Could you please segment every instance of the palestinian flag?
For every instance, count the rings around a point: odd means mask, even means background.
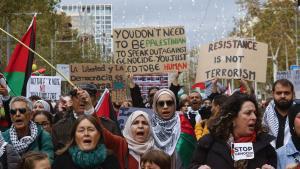
[[[95,112],[98,117],[105,117],[110,119],[116,122],[117,122],[117,118],[116,113],[113,108],[113,107],[109,90],[106,88],[98,102],[95,108]]]
[[[34,54],[25,47],[22,44],[18,43],[15,48],[11,56],[8,64],[5,70],[4,74],[7,80],[8,85],[11,91],[10,90],[10,95],[13,96],[26,96],[26,90],[27,82],[30,77],[32,69],[32,66]],[[32,49],[35,50],[36,28],[36,15],[34,15],[33,19],[27,31],[21,40],[22,42]]]
[[[184,168],[188,168],[188,167],[190,164],[192,157],[193,153],[196,148],[197,141],[195,136],[194,129],[191,124],[187,118],[184,114],[180,114],[181,129],[181,133],[178,141],[176,145],[176,150],[179,155],[179,157],[181,160],[183,167]]]

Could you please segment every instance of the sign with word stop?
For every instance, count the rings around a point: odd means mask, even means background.
[[[181,25],[176,27],[157,27],[135,28],[127,28],[115,29],[113,30],[114,48],[114,62],[117,64],[126,64],[126,68],[125,72],[132,74],[150,74],[155,73],[184,71],[188,70],[187,56],[186,43],[185,30]]]
[[[209,80],[216,78],[235,79],[243,79],[251,81],[264,82],[266,81],[267,61],[267,55],[268,49],[267,44],[255,41],[251,39],[230,38],[215,42],[205,45],[200,48],[200,52],[198,60],[198,64],[196,80],[198,82]]]

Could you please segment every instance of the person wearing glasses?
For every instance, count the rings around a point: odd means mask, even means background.
[[[32,118],[35,123],[41,126],[42,126],[42,128],[50,134],[52,133],[52,115],[47,111],[43,111],[43,110],[41,111],[36,111],[36,112],[33,116],[33,118]]]
[[[167,89],[161,89],[155,93],[153,100],[153,108],[154,114],[151,121],[151,126],[155,143],[155,147],[156,147],[171,156],[171,168],[174,169],[181,168],[182,164],[180,159],[176,151],[176,145],[180,136],[181,131],[180,126],[180,120],[179,115],[176,111],[176,99],[174,94],[171,90]]]
[[[148,88],[147,97],[147,102],[145,103],[142,101],[144,100],[141,94],[141,90],[138,84],[135,83],[133,79],[133,75],[129,75],[129,84],[131,97],[132,98],[133,107],[148,108],[154,108],[152,107],[153,103],[153,98],[155,94],[159,89],[159,87],[155,86]],[[178,78],[181,72],[177,72],[169,88],[176,96],[182,86],[180,86],[178,82]],[[179,105],[179,101],[176,97],[176,105]],[[176,108],[177,110],[177,107]]]
[[[32,111],[33,107],[32,102],[28,99],[22,96],[13,97],[9,105],[10,109],[10,115],[12,123],[11,127],[3,133],[3,137],[5,141],[12,145],[17,152],[21,155],[29,151],[40,151],[46,153],[48,156],[50,161],[52,162],[54,158],[53,146],[50,134],[42,129],[42,127],[38,126],[32,120],[31,122],[32,116]]]

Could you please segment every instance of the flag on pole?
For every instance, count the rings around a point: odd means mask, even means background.
[[[117,120],[116,113],[113,108],[113,107],[109,90],[106,88],[99,100],[95,108],[96,115],[99,117],[105,117],[110,119],[116,122]]]
[[[8,64],[4,72],[8,85],[11,90],[9,95],[16,96],[26,96],[26,90],[27,82],[30,77],[32,69],[32,66],[34,54],[25,47],[22,44],[18,43],[15,48],[11,56]],[[21,41],[32,49],[34,50],[35,48],[36,30],[36,14],[35,14],[29,27],[27,31],[23,37],[22,37]]]

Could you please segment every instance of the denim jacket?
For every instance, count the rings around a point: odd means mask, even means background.
[[[295,164],[300,161],[300,153],[295,147],[292,141],[292,139],[289,139],[288,143],[280,148],[276,150],[277,154],[277,169],[286,169],[286,166],[291,164]]]

